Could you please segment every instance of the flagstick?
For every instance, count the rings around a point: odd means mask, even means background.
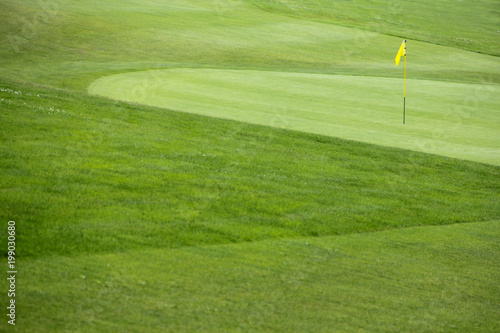
[[[404,74],[404,101],[403,118],[403,124],[405,124],[405,104],[406,82],[406,39],[404,42],[404,57],[405,61]]]

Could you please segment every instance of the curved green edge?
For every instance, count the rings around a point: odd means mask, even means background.
[[[391,78],[242,70],[200,69],[168,69],[125,73],[101,78],[93,82],[88,90],[90,94],[100,95],[113,99],[179,111],[307,132],[464,159],[500,165],[500,134],[498,130],[500,117],[500,99],[495,93],[499,85],[443,82],[424,80],[406,80],[406,124],[403,126],[403,80]]]

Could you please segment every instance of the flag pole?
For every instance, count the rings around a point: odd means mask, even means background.
[[[403,117],[403,124],[405,124],[405,112],[406,88],[406,40],[404,40],[404,58],[405,62],[404,67],[404,100]]]

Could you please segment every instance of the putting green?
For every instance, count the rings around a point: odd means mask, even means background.
[[[125,73],[101,78],[93,82],[89,89],[89,93],[108,97],[114,99],[181,111],[325,135],[471,160],[500,165],[500,99],[497,93],[499,85],[461,83],[421,80],[407,80],[406,109],[406,124],[402,125],[403,111],[403,79],[356,76],[242,70],[200,69],[170,69]]]

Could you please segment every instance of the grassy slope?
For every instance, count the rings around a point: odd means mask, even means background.
[[[392,231],[357,236],[358,232],[499,218],[499,167],[226,121],[130,105],[52,89],[12,84],[9,90],[4,85],[0,105],[2,121],[1,153],[2,182],[0,220],[17,220],[18,276],[18,330],[27,332],[160,331],[330,331],[399,331],[403,328],[418,331],[478,330],[495,328],[498,269],[498,223],[490,222],[441,228]]]
[[[166,3],[158,1],[144,6],[135,1],[120,2],[120,7],[108,1],[92,8],[75,1],[57,2],[45,12],[37,1],[4,1],[0,5],[6,8],[0,11],[5,48],[0,51],[0,76],[80,90],[84,90],[96,79],[110,74],[160,68],[216,68],[298,72],[401,78],[403,68],[394,66],[393,56],[402,39],[357,29],[296,19],[281,15],[281,10],[294,7],[295,14],[321,20],[325,15],[319,9],[329,11],[328,4],[311,11],[307,3],[303,6],[279,6],[271,13],[263,12],[249,2],[242,1],[195,3],[178,0]],[[471,3],[448,7],[449,14],[438,20],[433,14],[443,10],[443,6],[429,3],[424,7],[401,8],[413,17],[427,17],[425,27],[419,31],[430,34],[425,43],[410,40],[408,78],[472,83],[477,85],[468,87],[450,99],[426,98],[433,95],[408,81],[408,127],[400,127],[401,88],[397,87],[384,96],[383,103],[378,103],[382,95],[373,95],[376,105],[368,103],[361,109],[379,115],[384,114],[382,125],[378,120],[354,125],[351,120],[333,119],[340,125],[335,128],[326,128],[322,115],[317,119],[321,124],[309,124],[308,128],[322,129],[316,132],[385,145],[397,145],[410,149],[498,164],[498,110],[497,85],[487,85],[499,82],[500,72],[498,57],[470,52],[457,48],[438,46],[431,43],[442,43],[436,31],[448,31],[441,25],[451,20],[463,19],[466,12],[476,12],[480,4]],[[353,27],[385,32],[357,18],[373,11],[371,4],[358,4],[357,11],[342,2],[337,9],[352,19]],[[478,27],[466,20],[464,24],[476,40],[483,42],[491,20],[490,12],[484,12],[485,27]],[[277,98],[272,108],[263,108],[263,120],[257,121],[271,126],[266,117],[276,118],[276,110],[291,110]],[[391,23],[396,13],[389,11],[381,16]],[[304,130],[302,119],[297,119],[298,127],[291,123],[289,128]],[[349,95],[364,94],[369,94],[362,89],[351,89]],[[478,113],[485,114],[478,129],[475,120]],[[490,38],[488,44],[497,44],[496,38]],[[486,123],[492,130],[480,130]],[[367,137],[359,137],[359,127]],[[387,87],[386,82],[380,81],[380,87]],[[196,85],[190,89],[196,92],[200,91]],[[405,131],[412,125],[422,126]],[[374,119],[369,114],[362,119]],[[431,7],[433,15],[427,15]],[[343,23],[335,18],[334,23]]]
[[[410,226],[499,219],[498,167],[302,134],[136,106],[12,81],[16,79],[82,90],[97,77],[116,72],[174,66],[209,66],[356,73],[352,66],[313,60],[314,48],[285,59],[281,56],[294,44],[269,50],[269,43],[243,45],[232,53],[238,36],[207,34],[197,37],[202,30],[215,25],[248,24],[247,34],[262,16],[241,2],[194,3],[168,1],[179,8],[175,19],[165,20],[160,2],[120,2],[120,12],[113,1],[102,2],[92,8],[75,1],[61,1],[34,30],[21,21],[34,18],[39,4],[34,1],[1,1],[1,36],[25,36],[18,54],[7,48],[1,48],[0,157],[1,169],[0,220],[17,220],[20,263],[19,331],[84,330],[145,331],[140,322],[148,322],[151,329],[194,330],[209,318],[207,329],[287,330],[286,323],[317,332],[321,319],[328,325],[391,308],[376,323],[353,321],[340,329],[350,330],[408,328],[434,330],[436,324],[445,331],[457,322],[462,331],[496,326],[494,308],[499,295],[491,281],[495,281],[497,224],[479,224],[472,232],[481,239],[472,242],[468,230],[459,228],[439,245],[440,228],[421,231],[439,249],[436,261],[420,260],[424,244],[412,248],[411,239],[394,252],[378,244],[365,250],[365,259],[345,266],[344,274],[331,278],[338,267],[320,259],[323,270],[308,276],[307,258],[315,258],[315,249],[308,250],[291,240],[281,243],[276,239],[332,235]],[[262,240],[267,242],[231,245],[249,260],[239,267],[232,258],[219,267],[220,256],[201,257],[201,262],[217,268],[210,283],[227,289],[213,293],[206,290],[206,266],[184,261],[184,253],[197,249],[183,246]],[[265,265],[275,266],[276,245],[291,256],[288,265],[273,270],[275,284],[267,284]],[[424,275],[418,275],[410,264],[403,269],[381,271],[367,263],[384,261],[384,254],[397,257],[387,265],[394,266],[417,262]],[[381,297],[380,290],[389,275],[396,274],[392,287],[401,286],[402,293]],[[247,292],[239,270],[249,272],[259,295],[254,297]],[[466,81],[493,80],[484,69],[463,75]],[[186,269],[197,278],[180,286],[178,295],[166,281],[186,280]],[[157,25],[181,39],[164,38],[151,43]],[[308,239],[330,250],[339,237]],[[450,69],[436,72],[436,79],[462,79]],[[173,262],[162,262],[160,258],[170,258],[180,264],[173,273],[158,273]],[[344,241],[354,248],[364,245],[354,235]],[[336,302],[335,311],[316,313],[328,302]],[[248,21],[230,19],[237,9],[247,16]],[[141,271],[145,253],[152,255],[147,271]],[[225,311],[223,317],[211,316],[214,304]],[[266,312],[269,299],[273,300],[270,313],[282,313],[272,318]],[[210,249],[231,254],[230,245]],[[208,23],[191,31],[185,28],[198,22]],[[392,241],[406,237],[392,230]],[[260,28],[261,39],[266,40],[268,30]],[[306,286],[300,293],[288,284]],[[341,300],[331,296],[347,289]],[[277,290],[277,297],[269,297],[269,290]],[[270,24],[282,16],[270,15]],[[293,316],[280,311],[286,305]],[[368,288],[366,303],[359,303]],[[348,275],[350,286],[341,284]],[[163,299],[177,294],[175,301]],[[409,255],[398,256],[404,248]],[[393,318],[404,318],[393,325]],[[115,263],[117,269],[105,269]],[[379,273],[382,280],[372,280]],[[457,240],[455,248],[449,238]]]
[[[0,76],[83,90],[94,80],[108,74],[154,68],[199,67],[331,73],[400,77],[400,73],[393,64],[393,58],[401,40],[361,30],[332,26],[289,18],[282,15],[259,11],[252,3],[243,1],[191,2],[176,0],[167,2],[153,1],[147,7],[136,1],[120,1],[118,7],[114,1],[97,1],[95,8],[76,1],[59,1],[50,11],[44,11],[36,0],[19,1],[5,0],[0,3],[1,41],[6,47],[0,49]],[[499,82],[498,57],[478,55],[458,49],[426,45],[422,50],[412,49],[412,66],[409,70],[413,78],[420,78],[474,82]],[[454,13],[461,17],[463,11],[475,10],[475,2],[449,7],[448,17],[454,19]],[[434,5],[428,0],[426,5],[412,11],[413,15],[427,17]],[[436,18],[421,31],[444,30],[440,23],[442,18]],[[482,40],[485,29],[470,29],[475,39]],[[488,42],[497,46],[499,38],[491,38]],[[365,7],[359,6],[357,11],[361,16]],[[365,28],[364,21],[354,27]],[[437,41],[431,35],[426,41]]]
[[[500,325],[499,296],[500,247],[498,242],[500,222],[488,222],[436,227],[422,227],[346,236],[267,241],[254,243],[181,248],[172,250],[142,250],[119,254],[105,254],[94,256],[39,258],[23,265],[19,329],[37,323],[36,332],[146,332],[357,332],[495,332]]]
[[[3,182],[1,218],[22,220],[25,233],[19,236],[26,246],[19,247],[20,254],[28,256],[105,252],[147,247],[161,248],[210,243],[249,241],[271,238],[330,235],[408,226],[497,219],[499,210],[499,167],[456,160],[293,132],[275,131],[268,128],[123,104],[79,94],[27,86],[19,90],[1,91],[2,157]],[[58,241],[49,241],[55,233]]]
[[[500,41],[497,28],[500,22],[500,1],[481,0],[472,2],[448,0],[430,2],[424,1],[372,1],[368,0],[354,1],[308,0],[288,0],[284,1],[268,0],[253,0],[252,2],[264,9],[273,12],[283,13],[295,16],[319,20],[350,27],[355,27],[400,37],[456,47],[467,50],[500,56]]]
[[[402,79],[344,75],[331,75],[262,71],[207,69],[169,69],[126,73],[109,76],[96,80],[89,88],[90,93],[121,100],[170,109],[319,134],[359,141],[500,165],[500,134],[498,130],[500,115],[500,99],[494,95],[500,85],[470,84],[423,80],[407,80],[406,125],[402,126]]]

